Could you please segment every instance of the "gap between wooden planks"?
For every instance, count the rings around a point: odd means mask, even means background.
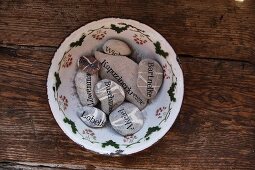
[[[103,2],[99,0],[93,1],[65,1],[31,1],[27,0],[21,1],[7,1],[0,2],[0,44],[7,44],[28,45],[39,46],[58,46],[61,41],[72,32],[78,28],[92,21],[108,17],[112,17],[129,18],[137,20],[150,26],[163,35],[173,47],[178,54],[187,54],[199,57],[211,57],[235,60],[244,60],[250,62],[255,63],[255,0],[244,0],[242,3],[234,0],[217,0],[191,1],[187,0],[169,1],[159,1],[154,0],[149,2],[145,1],[117,1],[111,0]]]

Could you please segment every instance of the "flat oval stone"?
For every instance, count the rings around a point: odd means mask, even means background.
[[[75,78],[75,84],[78,96],[79,96],[80,101],[83,106],[95,106],[98,102],[98,100],[94,92],[94,87],[96,83],[97,83],[99,79],[98,77],[98,73],[92,75],[83,71],[79,70],[78,70],[76,75]]]
[[[90,74],[94,74],[98,72],[99,71],[101,67],[101,63],[97,60],[96,59],[95,57],[91,56],[81,56],[78,61],[78,68],[81,70],[86,72]]]
[[[107,41],[106,42],[103,46],[103,51],[108,54],[115,55],[125,55],[123,56],[129,55],[131,54],[131,50],[129,46],[124,42],[119,40],[113,39],[111,39]]]
[[[104,79],[109,79],[119,84],[123,88],[125,92],[125,96],[126,100],[132,103],[138,107],[141,110],[145,107],[147,103],[147,99],[143,96],[137,86],[138,68],[138,64],[133,61],[130,59],[124,56],[115,56],[106,54],[96,51],[95,54],[96,59],[100,61],[102,66],[102,67],[99,72],[101,78]]]
[[[103,79],[96,84],[95,89],[95,93],[98,99],[100,100],[101,104],[101,109],[107,114],[109,114],[116,108],[121,104],[122,104],[125,98],[125,95],[124,91],[122,87],[116,83],[108,79]]]
[[[81,117],[81,119],[87,126],[95,128],[102,127],[105,125],[106,121],[106,116],[104,112],[94,107],[86,106],[85,106],[81,109],[83,109]]]
[[[110,114],[109,119],[112,126],[118,133],[124,136],[133,134],[137,132],[142,128],[144,121],[144,120],[143,116],[141,112],[136,106],[131,103],[124,103],[121,105]]]
[[[163,70],[159,63],[154,60],[150,59],[142,59],[139,64],[138,73],[137,86],[142,94],[145,98],[150,99],[154,98],[158,92],[162,84],[163,78]]]

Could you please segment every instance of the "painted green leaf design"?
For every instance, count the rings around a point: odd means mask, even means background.
[[[170,95],[170,100],[174,102],[176,102],[175,93],[174,93],[177,83],[178,82],[173,82],[169,90],[168,91],[169,97]]]
[[[112,146],[116,148],[117,150],[119,148],[119,144],[118,144],[111,140],[107,141],[103,143],[102,142],[102,147],[105,148],[107,146]]]
[[[60,76],[59,78],[59,73],[55,72],[54,74],[56,81],[56,85],[55,83],[56,89],[52,89],[55,91],[56,90],[57,91],[61,83]]]
[[[67,118],[66,116],[63,120],[64,122],[71,125],[72,131],[75,135],[77,131],[78,131],[75,124],[72,120]]]
[[[129,25],[127,25],[123,27],[117,27],[116,25],[112,24],[111,25],[111,29],[114,30],[118,33],[120,33],[128,29]]]
[[[169,54],[161,49],[161,45],[160,42],[157,41],[156,43],[153,43],[155,47],[155,52],[160,55],[164,57],[165,59]]]
[[[71,49],[73,47],[81,46],[83,41],[86,36],[83,34],[78,41],[72,42],[70,45]]]
[[[161,128],[158,126],[154,126],[156,127],[149,127],[147,132],[146,133],[145,137],[147,141],[148,140],[151,138],[149,136],[154,132],[159,131]]]

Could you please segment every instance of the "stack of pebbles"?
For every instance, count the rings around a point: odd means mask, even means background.
[[[88,126],[94,128],[103,128],[107,120],[109,120],[111,125],[115,131],[124,136],[133,134],[139,131],[143,126],[144,122],[144,118],[141,111],[146,107],[148,100],[155,98],[162,84],[163,78],[163,69],[157,61],[150,59],[144,59],[139,62],[139,64],[129,58],[132,52],[131,48],[124,42],[116,39],[109,39],[103,46],[103,52],[96,51],[93,56],[81,56],[78,61],[78,70],[75,77],[75,84],[78,96],[83,107],[81,116],[81,120]],[[98,103],[100,101],[100,107],[95,107]]]

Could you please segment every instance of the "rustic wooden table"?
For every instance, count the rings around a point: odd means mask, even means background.
[[[83,169],[106,168],[173,169],[255,169],[255,10],[255,0],[249,0],[201,0],[157,1],[90,1],[86,2],[62,1],[6,1],[0,2],[0,121],[0,168],[7,169],[17,168],[32,169],[64,168]],[[46,80],[51,60],[56,50],[65,37],[81,26],[91,21],[100,19],[105,17],[112,17],[131,18],[142,22],[152,27],[162,34],[171,44],[180,58],[185,77],[185,94],[182,109],[173,127],[158,143],[142,152],[127,157],[109,157],[96,155],[80,147],[70,140],[61,130],[54,119],[48,104],[46,90]]]

